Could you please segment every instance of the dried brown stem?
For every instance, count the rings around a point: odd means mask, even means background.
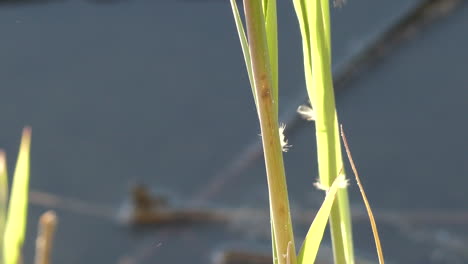
[[[39,224],[39,228],[38,235],[36,241],[36,249],[35,264],[51,264],[51,253],[53,242],[54,235],[57,223],[57,217],[54,211],[48,211],[40,217]]]
[[[340,125],[341,133],[341,137],[342,137],[346,152],[349,160],[357,182],[360,191],[365,205],[368,213],[376,246],[378,256],[380,264],[384,264],[384,259],[382,250],[379,236],[375,220],[369,203],[360,179],[350,151],[346,137],[342,125]]]

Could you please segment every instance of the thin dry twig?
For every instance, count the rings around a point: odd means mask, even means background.
[[[357,182],[358,186],[368,213],[371,225],[377,252],[379,260],[379,263],[384,264],[384,259],[377,227],[372,210],[369,203],[363,187],[361,182],[355,165],[352,157],[346,137],[342,125],[340,125],[341,133],[341,134],[348,158],[349,160]]]

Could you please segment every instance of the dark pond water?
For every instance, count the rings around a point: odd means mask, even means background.
[[[258,125],[229,4],[224,1],[175,1],[167,0],[91,1],[59,0],[53,1],[0,1],[0,79],[2,83],[0,101],[0,146],[7,150],[12,169],[21,127],[27,124],[33,126],[32,172],[31,189],[118,209],[132,184],[140,182],[173,195],[181,205],[201,195],[222,171],[250,144],[258,140]],[[466,158],[466,103],[468,83],[464,69],[468,58],[468,37],[463,33],[468,25],[468,10],[465,4],[457,11],[414,36],[382,63],[366,72],[337,95],[339,115],[346,128],[354,155],[369,196],[376,210],[464,210],[468,202],[462,177],[468,173]],[[57,209],[60,219],[53,259],[55,263],[123,263],[129,259],[135,263],[209,263],[214,251],[230,246],[253,247],[267,252],[269,244],[254,221],[241,230],[235,224],[227,232],[225,227],[190,226],[137,230],[119,224],[114,217],[102,217],[76,210]],[[468,258],[448,243],[466,240],[466,226],[451,227],[451,221],[435,222],[406,229],[388,222],[382,224],[382,239],[389,259],[396,263],[466,263]],[[378,1],[352,1],[343,8],[333,10],[334,65],[346,63],[350,57],[417,5],[421,1]],[[290,1],[278,1],[280,23],[281,113],[293,112],[304,93],[301,52],[295,15]],[[293,147],[285,156],[293,209],[316,207],[321,195],[311,185],[317,176],[314,152],[313,125],[303,124],[289,140]],[[266,208],[267,199],[263,163],[260,159],[205,200],[204,204],[226,207]],[[356,222],[357,249],[362,256],[372,256],[373,248],[367,222]],[[25,248],[26,261],[32,261],[37,216],[47,208],[36,203],[31,209],[28,239]],[[352,203],[356,210],[362,209],[356,186],[351,186]],[[428,235],[434,241],[441,237],[441,243],[426,243]],[[305,229],[298,225],[300,237]]]

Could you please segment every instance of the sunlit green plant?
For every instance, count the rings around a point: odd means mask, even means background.
[[[282,144],[278,127],[278,62],[276,4],[275,0],[244,0],[244,9],[247,37],[235,0],[230,0],[240,40],[248,74],[260,122],[267,174],[269,192],[272,238],[272,245],[274,262],[282,264],[313,263],[317,253],[332,206],[335,195],[339,187],[346,185],[344,175],[339,176],[340,169],[335,169],[338,161],[319,157],[319,162],[322,162],[320,172],[322,184],[327,187],[328,191],[325,201],[312,224],[297,258],[289,208],[288,195],[282,153]],[[320,1],[296,1],[295,5],[300,4],[298,15],[300,20],[305,21],[301,25],[301,31],[306,30],[307,34],[313,31],[315,37],[321,38],[321,49],[314,53],[311,44],[305,47],[304,55],[311,55],[304,59],[310,63],[310,56],[319,53],[330,54],[329,18],[314,10],[310,5],[317,2],[320,7]],[[314,82],[319,85],[321,89],[330,88],[331,72],[325,72],[330,63],[330,55],[325,55],[314,59],[324,64],[319,75],[312,79],[306,68],[307,84]],[[349,218],[337,223],[343,223],[344,231],[339,229],[339,241],[349,248],[335,246],[335,250],[341,250],[341,254],[346,255],[348,259],[352,259],[352,244],[342,242],[351,242]],[[336,118],[333,94],[326,93],[328,100],[332,100],[331,104],[326,106],[326,110],[320,109],[317,114],[329,117],[330,113]],[[337,141],[327,142],[330,153],[336,158],[335,152],[340,148],[339,137]],[[309,19],[323,21],[310,25]],[[339,216],[345,215],[349,217],[349,211],[340,212]],[[325,129],[329,128],[319,125],[317,129]],[[325,168],[327,168],[325,176],[322,176]],[[338,128],[333,124],[331,128]],[[337,231],[332,233],[336,237]],[[318,155],[324,155],[323,151]],[[324,29],[328,26],[328,31]]]
[[[23,131],[18,157],[13,178],[11,195],[7,204],[8,192],[7,170],[5,154],[3,151],[0,151],[0,258],[0,263],[5,264],[16,264],[20,263],[21,255],[21,249],[25,238],[27,215],[29,184],[30,156],[31,131],[30,127],[26,127]]]
[[[323,187],[328,188],[336,177],[343,166],[337,115],[336,111],[331,66],[331,40],[329,0],[293,0],[294,6],[299,22],[302,37],[305,77],[308,94],[314,114],[316,133],[317,153],[320,183]],[[338,193],[330,215],[330,225],[335,263],[354,263],[354,257],[351,224],[351,219],[347,189],[343,187]]]
[[[244,12],[247,31],[246,37],[240,13],[235,0],[230,1],[241,45],[261,128],[269,192],[272,245],[274,263],[297,264],[314,263],[329,217],[335,263],[355,263],[351,227],[351,218],[342,158],[331,70],[331,46],[329,4],[327,0],[293,0],[299,22],[303,46],[305,76],[308,93],[312,108],[305,106],[300,106],[297,111],[308,120],[315,120],[320,183],[320,188],[327,190],[325,199],[312,223],[297,257],[295,249],[282,152],[288,147],[283,134],[284,126],[278,127],[278,61],[276,4],[275,0],[244,0]],[[382,251],[375,221],[369,204],[358,176],[343,129],[341,135],[370,220],[380,264],[384,263]]]

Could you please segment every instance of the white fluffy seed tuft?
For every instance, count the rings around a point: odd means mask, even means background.
[[[291,146],[291,145],[288,144],[288,140],[285,138],[284,131],[286,127],[286,125],[284,124],[280,124],[279,130],[279,134],[282,150],[283,152],[287,152]]]
[[[337,179],[338,183],[338,188],[343,189],[343,188],[347,188],[349,185],[349,179],[346,179],[344,174],[340,174]],[[327,191],[329,190],[329,187],[325,186],[326,185],[321,184],[319,180],[316,180],[318,181],[313,184],[318,190]]]
[[[315,114],[314,110],[310,107],[306,105],[300,105],[297,110],[297,113],[299,113],[303,119],[304,119],[308,121],[314,121],[315,119]]]
[[[325,186],[320,183],[320,181],[318,181],[313,184],[315,188],[316,187],[318,190],[327,191],[328,189],[329,188]]]

